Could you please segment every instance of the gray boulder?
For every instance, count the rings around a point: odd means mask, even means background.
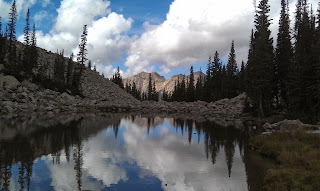
[[[2,89],[7,88],[11,89],[15,89],[22,84],[13,76],[8,75],[6,76],[0,75],[0,88]]]
[[[304,124],[299,120],[287,120],[288,119],[272,124],[267,123],[263,125],[263,127],[265,130],[266,131],[290,131],[305,128],[310,128],[314,127],[313,125],[305,124]]]

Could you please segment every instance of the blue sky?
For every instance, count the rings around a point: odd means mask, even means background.
[[[124,77],[129,77],[143,71],[148,72],[156,71],[167,78],[174,74],[188,74],[192,64],[197,72],[201,68],[205,71],[208,57],[218,51],[223,62],[227,61],[232,40],[234,39],[238,65],[240,65],[242,60],[246,61],[250,34],[253,27],[254,11],[253,0],[231,0],[227,1],[215,0],[130,0],[48,0],[16,0],[19,17],[17,25],[17,38],[22,41],[22,33],[25,22],[26,9],[30,7],[32,23],[36,23],[37,32],[36,34],[38,46],[53,51],[64,49],[66,56],[77,52],[83,25],[88,24],[88,57],[97,67],[98,71],[108,77],[112,75],[115,69],[119,66]],[[271,7],[270,17],[274,20],[271,28],[275,43],[277,33],[280,8],[280,0],[268,0]],[[0,16],[7,19],[12,0],[0,0]],[[290,11],[294,13],[296,0],[292,0],[290,4]],[[317,0],[309,0],[313,7],[317,7]]]

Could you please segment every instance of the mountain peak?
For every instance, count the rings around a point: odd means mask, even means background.
[[[156,72],[152,72],[151,74],[152,80],[153,81],[155,82],[156,88],[157,91],[160,92],[166,89],[166,91],[171,92],[174,90],[174,86],[175,82],[179,80],[181,81],[183,77],[189,77],[186,75],[181,74],[175,75],[173,75],[170,79],[166,80],[165,77],[162,76]],[[135,82],[137,89],[141,91],[142,92],[147,92],[149,83],[149,77],[150,73],[144,72],[142,72],[132,77],[123,79],[123,81],[124,85],[129,84],[133,84],[133,82]],[[200,74],[203,78],[205,75],[199,71],[194,73],[195,81],[199,78]]]

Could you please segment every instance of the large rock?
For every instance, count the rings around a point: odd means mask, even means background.
[[[0,88],[2,89],[4,88],[15,89],[20,85],[22,84],[13,76],[9,76],[11,75],[4,76],[0,75]]]
[[[308,124],[304,124],[299,120],[287,120],[287,119],[273,124],[267,123],[263,125],[264,130],[269,132],[272,131],[290,131],[305,128],[311,128],[315,126],[313,126]]]

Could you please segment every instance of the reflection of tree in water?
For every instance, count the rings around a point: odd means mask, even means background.
[[[120,125],[120,121],[116,122],[112,124],[112,128],[114,132],[115,138],[117,139],[119,129]]]
[[[73,157],[75,164],[74,169],[76,172],[76,177],[77,187],[79,191],[81,191],[82,183],[82,179],[81,181],[82,175],[82,171],[83,159],[82,144],[81,140],[79,140],[75,148],[74,147],[74,152]]]
[[[247,133],[240,129],[231,126],[225,127],[218,125],[213,122],[206,121],[200,123],[192,120],[188,120],[174,119],[174,126],[176,127],[176,131],[181,128],[181,135],[187,130],[189,143],[193,142],[192,141],[193,134],[198,134],[198,144],[200,141],[201,134],[205,135],[204,136],[204,140],[205,152],[208,159],[210,155],[212,162],[214,165],[216,162],[216,158],[221,149],[224,150],[228,172],[229,177],[231,176],[231,172],[235,150],[236,145],[239,145],[240,154],[243,155],[243,150],[245,142],[248,137]]]
[[[39,125],[42,123],[34,124],[29,128],[34,128],[35,130],[24,136],[17,134],[14,138],[4,141],[0,140],[0,190],[9,190],[10,182],[12,175],[12,165],[18,165],[18,181],[21,190],[30,190],[30,185],[32,174],[33,161],[39,157],[51,154],[52,158],[52,165],[59,165],[62,151],[64,150],[67,162],[69,162],[72,156],[75,163],[74,168],[76,172],[76,179],[78,190],[81,190],[82,182],[81,182],[83,158],[82,145],[82,141],[89,137],[90,135],[95,134],[104,129],[109,128],[113,128],[116,137],[117,135],[120,123],[120,117],[106,117],[104,118],[79,118],[76,120],[72,120],[63,124],[55,122],[49,127],[47,123],[44,125]],[[12,129],[16,129],[17,124],[13,125]],[[72,152],[69,148],[73,148]]]

